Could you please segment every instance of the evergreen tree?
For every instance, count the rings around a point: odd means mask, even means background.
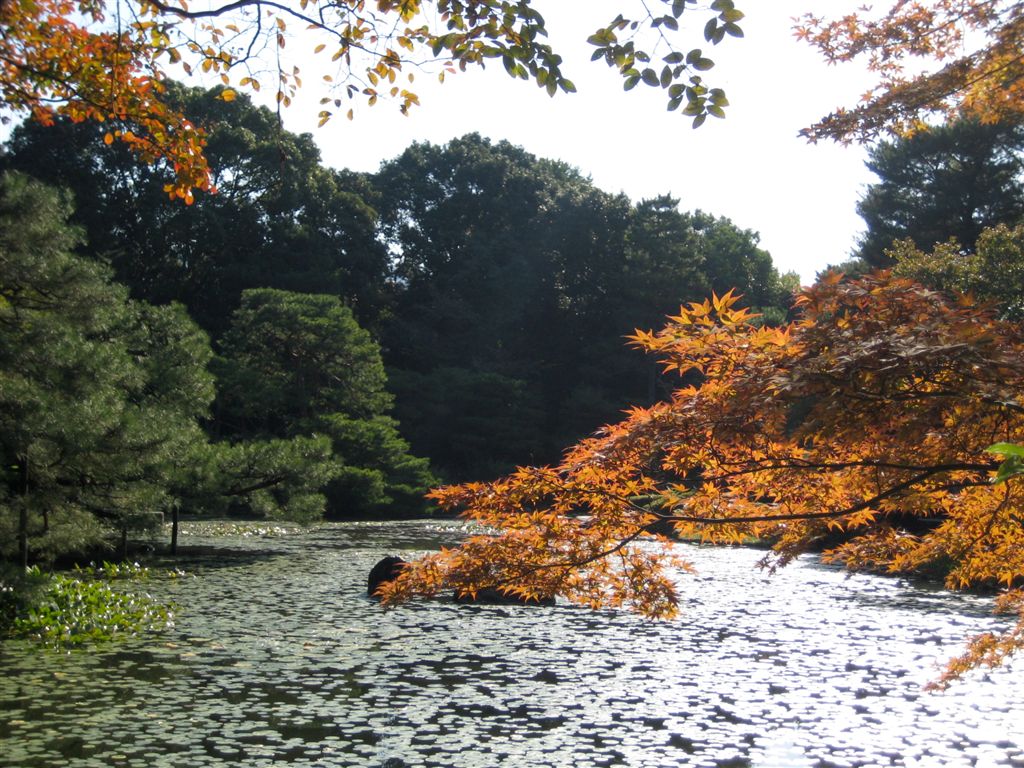
[[[85,228],[87,240],[81,253],[112,263],[117,280],[127,285],[135,297],[159,304],[181,301],[200,325],[215,337],[225,330],[244,289],[258,287],[341,295],[365,324],[374,326],[387,307],[386,254],[375,236],[376,212],[365,201],[368,189],[359,175],[324,168],[311,134],[296,135],[282,129],[277,116],[240,95],[230,102],[220,98],[223,89],[188,89],[170,83],[169,96],[193,121],[208,132],[207,155],[217,168],[213,178],[218,194],[199,193],[190,207],[169,198],[164,188],[174,172],[162,165],[142,166],[120,142],[107,145],[105,126],[62,119],[47,128],[30,121],[16,128],[0,161],[2,167],[19,170],[49,184],[73,191],[76,204],[73,220]]]
[[[222,355],[217,364],[221,387],[217,410],[220,433],[230,438],[261,439],[323,436],[329,438],[333,453],[340,466],[326,490],[330,514],[341,516],[389,513],[407,514],[423,510],[422,496],[433,481],[425,460],[410,456],[407,444],[398,436],[397,423],[387,415],[392,399],[385,389],[386,378],[378,346],[336,296],[299,294],[269,289],[246,290],[231,326],[221,341]]]
[[[153,514],[168,506],[176,461],[205,439],[196,419],[204,415],[213,396],[213,380],[205,368],[210,355],[207,339],[178,306],[151,307],[128,301],[126,289],[111,282],[109,269],[71,253],[81,239],[79,232],[68,226],[69,206],[58,194],[24,178],[7,175],[0,184],[0,447],[3,453],[4,481],[0,487],[0,524],[5,529],[4,542],[16,540],[20,562],[27,563],[30,549],[45,556],[96,543],[114,531],[125,532],[153,527],[160,518]]]
[[[684,302],[733,288],[758,307],[786,304],[786,291],[755,234],[709,214],[680,212],[677,199],[665,196],[633,206],[626,197],[601,191],[577,170],[559,162],[540,159],[506,142],[493,143],[473,133],[442,146],[417,143],[377,174],[382,235],[394,256],[395,313],[381,334],[398,416],[415,450],[430,456],[448,479],[485,479],[524,462],[547,463],[557,459],[562,447],[617,417],[624,403],[646,403],[656,396],[654,363],[621,342],[638,327],[649,327]]]
[[[986,124],[965,120],[917,132],[906,139],[880,143],[871,150],[867,166],[880,180],[869,188],[856,208],[867,226],[854,255],[874,266],[890,266],[893,260],[886,252],[896,240],[910,238],[918,249],[929,249],[954,237],[963,252],[972,252],[982,229],[1002,223],[1014,225],[1024,214],[1024,128],[1014,124]]]

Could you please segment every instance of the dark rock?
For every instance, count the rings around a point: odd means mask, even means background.
[[[371,597],[375,597],[377,591],[381,584],[392,581],[398,577],[406,563],[404,559],[394,556],[387,556],[376,563],[371,570],[368,576],[367,585],[367,594]]]

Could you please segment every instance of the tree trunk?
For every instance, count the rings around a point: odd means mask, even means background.
[[[19,561],[22,569],[28,569],[28,507],[29,471],[28,458],[20,456],[17,463],[18,475],[18,488],[17,492],[20,502],[19,506],[18,539]]]
[[[172,505],[172,527],[171,534],[170,553],[172,556],[177,555],[177,550],[179,527],[179,510],[177,504]]]
[[[122,560],[127,560],[128,556],[128,531],[127,527],[122,527],[121,534],[120,555]]]

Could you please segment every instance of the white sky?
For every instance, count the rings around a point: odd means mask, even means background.
[[[530,82],[510,80],[498,60],[483,72],[459,73],[440,86],[432,74],[418,77],[413,87],[423,103],[404,118],[390,102],[357,109],[354,122],[340,114],[323,128],[316,129],[319,93],[312,63],[305,68],[302,95],[283,115],[288,130],[313,133],[327,165],[371,172],[415,141],[442,143],[473,130],[496,141],[506,139],[538,156],[565,161],[591,177],[596,186],[612,193],[623,191],[635,201],[667,192],[681,199],[682,210],[700,209],[729,218],[740,227],[756,230],[780,271],[797,271],[806,285],[826,265],[845,260],[862,225],[854,206],[873,177],[864,166],[864,147],[827,144],[808,145],[796,132],[840,105],[852,105],[871,81],[857,66],[827,67],[814,49],[793,39],[791,19],[813,5],[806,0],[746,0],[737,4],[746,14],[743,39],[728,38],[716,48],[704,43],[701,33],[706,14],[689,11],[693,45],[706,47],[718,65],[705,78],[726,89],[731,104],[725,120],[712,119],[694,131],[688,118],[666,111],[664,91],[640,86],[625,94],[617,73],[600,62],[589,62],[593,48],[584,42],[592,31],[613,18],[624,3],[611,0],[536,0],[547,21],[552,46],[564,56],[563,71],[580,91],[551,98]]]

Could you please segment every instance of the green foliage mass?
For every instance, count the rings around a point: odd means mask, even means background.
[[[110,546],[113,538],[159,532],[165,511],[222,512],[236,509],[268,517],[308,521],[321,518],[326,501],[322,489],[340,470],[328,438],[293,434],[212,442],[203,428],[214,394],[209,341],[178,304],[155,306],[129,299],[125,288],[112,281],[109,267],[71,252],[80,241],[80,232],[66,223],[70,205],[59,194],[22,176],[6,175],[0,182],[0,441],[4,468],[0,488],[0,556],[22,564]]]
[[[324,486],[341,471],[328,438],[299,436],[286,439],[263,439],[223,440],[195,445],[177,478],[176,491],[178,509],[194,514],[222,516],[234,512],[268,519],[310,523],[322,518],[325,508]]]
[[[169,199],[163,188],[174,173],[163,165],[144,166],[119,142],[105,144],[106,126],[62,120],[47,128],[28,121],[14,130],[0,167],[22,171],[44,182],[73,192],[76,204],[73,220],[84,228],[87,240],[81,253],[112,263],[116,279],[130,287],[133,296],[157,304],[183,302],[192,317],[215,338],[225,330],[245,288],[267,287],[342,296],[357,311],[361,322],[373,326],[386,307],[386,252],[376,239],[374,210],[366,203],[365,184],[357,175],[324,168],[311,135],[285,132],[273,111],[256,107],[242,94],[230,103],[219,98],[222,89],[190,89],[168,82],[170,99],[209,134],[207,155],[215,171],[216,195],[198,193],[191,207]]]
[[[871,150],[867,166],[880,180],[869,187],[856,208],[867,224],[854,255],[872,266],[892,266],[895,257],[887,251],[895,240],[910,239],[916,248],[927,249],[954,238],[964,252],[972,252],[982,231],[998,224],[1015,225],[1024,214],[1024,126],[1008,124],[986,124],[966,120],[917,132],[908,138],[880,143]]]
[[[248,438],[319,439],[329,446],[336,463],[325,489],[329,511],[336,516],[379,514],[408,514],[422,510],[422,496],[433,481],[426,460],[411,456],[394,420],[385,415],[393,399],[385,389],[386,377],[378,344],[356,322],[350,309],[334,296],[291,293],[271,288],[245,291],[222,343],[216,367],[221,387],[217,407],[219,429],[224,434]]]
[[[791,284],[778,275],[756,234],[703,211],[683,212],[677,199],[664,195],[638,204],[600,190],[575,168],[470,134],[443,146],[417,143],[371,176],[323,169],[311,137],[284,132],[276,115],[241,96],[227,103],[211,91],[172,87],[173,95],[208,133],[219,194],[198,194],[192,207],[168,201],[164,188],[174,173],[161,165],[142,167],[94,126],[59,121],[55,127],[20,126],[9,141],[0,166],[21,168],[73,191],[88,243],[79,249],[93,260],[108,260],[132,296],[162,305],[177,299],[215,340],[218,398],[206,428],[213,442],[195,441],[174,488],[172,509],[199,512],[249,511],[276,517],[307,517],[316,509],[316,483],[332,475],[325,502],[334,514],[403,514],[422,510],[421,492],[432,480],[421,455],[447,480],[486,478],[518,464],[555,461],[563,447],[615,418],[626,404],[647,404],[668,393],[655,364],[623,344],[633,329],[654,327],[683,302],[736,288],[773,323],[785,319]],[[318,469],[286,473],[288,440],[327,440],[299,448]],[[256,304],[266,288],[293,299]],[[239,447],[255,439],[262,447]]]
[[[393,255],[394,309],[381,335],[398,417],[416,452],[429,455],[447,479],[480,479],[522,463],[544,463],[557,459],[562,447],[615,418],[626,403],[644,404],[663,394],[653,362],[626,348],[622,339],[638,327],[651,327],[686,301],[735,288],[753,305],[786,308],[789,293],[754,234],[707,213],[681,213],[677,199],[665,196],[634,205],[624,196],[604,193],[572,166],[536,157],[506,142],[495,143],[474,134],[443,145],[415,144],[376,174],[381,236]]]
[[[149,574],[144,570],[132,564],[117,565],[105,563],[103,567],[77,571],[72,574],[44,574],[35,566],[14,580],[7,576],[0,581],[0,627],[12,636],[31,638],[51,647],[60,648],[108,641],[120,636],[163,629],[173,623],[173,613],[170,606],[160,605],[147,596],[112,586],[111,580],[124,580],[135,585]]]
[[[18,176],[5,176],[0,183],[0,449],[3,454],[3,482],[0,486],[0,548],[9,557],[15,541],[25,563],[30,537],[34,551],[44,556],[96,544],[112,529],[138,531],[153,528],[160,519],[152,513],[167,504],[177,461],[204,437],[198,424],[213,396],[213,381],[205,366],[211,356],[206,338],[179,306],[152,307],[128,300],[126,289],[111,282],[108,268],[70,253],[80,236],[65,223],[69,205],[54,192]]]
[[[993,302],[1003,317],[1017,321],[1024,320],[1024,223],[1012,227],[1001,224],[981,231],[973,252],[965,254],[957,241],[938,244],[928,253],[921,251],[909,240],[898,241],[887,252],[895,261],[894,271],[949,294],[971,294],[981,300]]]

